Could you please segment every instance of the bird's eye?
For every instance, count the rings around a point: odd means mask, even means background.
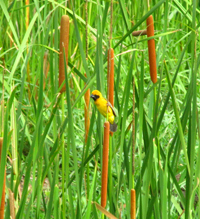
[[[96,100],[97,99],[101,96],[97,95],[94,95]]]

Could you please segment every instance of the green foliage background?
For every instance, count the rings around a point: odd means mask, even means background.
[[[88,1],[88,59],[86,59],[86,18],[85,1],[56,1],[52,0],[38,1],[30,1],[27,5],[22,1],[0,1],[0,76],[1,114],[0,132],[4,140],[0,168],[0,195],[2,193],[4,170],[6,165],[6,198],[5,219],[10,217],[9,189],[14,193],[16,218],[103,218],[102,212],[97,209],[95,203],[101,202],[101,177],[103,126],[104,118],[98,113],[91,102],[91,116],[88,142],[85,145],[84,110],[84,96],[86,86],[92,90],[99,89],[106,97],[107,89],[107,51],[109,47],[111,14],[110,9],[111,1]],[[200,210],[198,199],[200,194],[199,178],[200,174],[200,141],[199,116],[200,84],[199,75],[200,53],[199,41],[200,17],[200,2],[183,0],[139,1],[118,0],[113,2],[113,13],[111,46],[115,53],[115,107],[118,111],[118,130],[110,139],[107,211],[119,218],[130,218],[130,189],[135,188],[137,196],[136,206],[138,218],[199,218]],[[66,94],[59,95],[58,77],[60,21],[63,14],[70,15],[69,64],[66,72]],[[158,80],[154,85],[150,79],[148,59],[147,36],[132,37],[131,33],[135,30],[146,29],[146,19],[151,13],[154,17]],[[133,117],[133,97],[135,93],[135,171],[132,175],[132,156],[133,138],[131,125]],[[28,28],[26,24],[28,7],[30,11]],[[135,92],[133,90],[133,79],[135,83]]]

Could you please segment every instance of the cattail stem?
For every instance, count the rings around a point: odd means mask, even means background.
[[[112,33],[113,17],[113,0],[111,0],[110,3],[110,30],[109,43],[109,48],[111,48]]]
[[[135,80],[133,76],[133,110],[132,114],[133,112],[132,117],[133,117],[132,126],[132,140],[133,138],[132,143],[132,179],[133,189],[134,187],[134,180],[135,164]]]
[[[113,48],[109,48],[108,51],[108,55],[107,60],[108,58],[107,76],[107,98],[109,102],[110,102],[113,107],[114,105],[114,52]],[[110,132],[111,137],[113,134],[113,132]]]
[[[104,124],[104,132],[103,149],[103,158],[102,175],[102,179],[101,196],[101,206],[105,208],[107,199],[107,186],[108,170],[108,161],[109,145],[109,131],[110,125],[108,121],[107,120]]]
[[[84,96],[85,100],[85,109],[84,107],[85,113],[85,144],[87,141],[88,135],[90,123],[89,116],[89,110],[90,94],[90,89],[88,89],[85,94]],[[85,75],[86,77],[86,74]]]
[[[155,40],[154,39],[150,39],[149,41],[148,39],[148,49],[149,59],[150,73],[152,82],[155,83],[157,82],[157,76],[156,59],[155,42]],[[151,37],[154,36],[154,26],[153,17],[151,14],[147,19],[146,24],[147,22],[147,37]]]
[[[85,20],[86,26],[85,24],[86,28],[85,32],[86,42],[86,60],[88,60],[88,8],[87,10],[88,4],[88,0],[85,0]]]
[[[0,209],[0,218],[3,219],[4,219],[4,215],[5,201],[5,191],[6,177],[6,170],[4,176],[4,180],[2,194]],[[3,143],[3,139],[1,136],[0,141],[0,164],[1,162],[1,158]]]
[[[60,47],[59,64],[59,86],[61,86],[61,85],[65,79],[64,59],[64,55],[63,50],[65,51],[66,63],[68,66],[68,52],[69,34],[69,16],[67,15],[63,15],[61,19],[60,37]],[[66,88],[65,84],[64,84],[60,92],[62,93],[65,92]]]
[[[138,30],[140,31],[136,31],[132,32],[132,36],[136,36],[147,35],[147,30]]]
[[[25,18],[26,28],[27,31],[29,24],[29,19],[30,15],[29,17],[30,11],[29,4],[29,0],[27,0],[25,1],[26,9],[26,14]],[[28,95],[30,101],[31,98],[31,94],[30,81],[31,80],[30,73],[30,69],[29,62],[28,60],[27,67],[27,75],[28,89],[29,87],[28,91]],[[27,45],[27,55],[29,52],[28,48],[29,48]],[[28,45],[28,42],[27,43]]]
[[[135,189],[131,189],[131,219],[136,219],[136,194]]]

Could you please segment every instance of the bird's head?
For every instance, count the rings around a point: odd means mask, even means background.
[[[102,96],[102,95],[98,90],[94,90],[93,92],[92,90],[92,93],[90,97],[95,101],[99,98],[103,97]]]

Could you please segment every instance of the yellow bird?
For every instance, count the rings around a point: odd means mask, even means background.
[[[117,124],[114,122],[116,114],[112,106],[109,101],[106,100],[98,90],[94,90],[93,92],[92,90],[91,98],[93,99],[96,106],[99,112],[100,112],[106,119],[107,117],[110,124],[110,131],[115,132],[117,129]]]

